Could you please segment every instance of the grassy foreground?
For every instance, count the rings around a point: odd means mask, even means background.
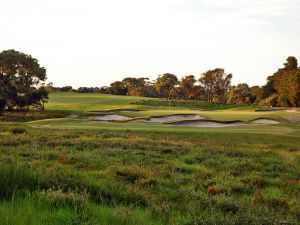
[[[289,122],[288,117],[299,116],[299,112],[254,113],[253,108],[242,107],[213,111],[191,108],[186,109],[181,106],[146,106],[130,103],[139,102],[142,98],[90,94],[58,93],[50,96],[49,109],[73,111],[74,115],[67,118],[42,120],[31,122],[0,122],[0,223],[6,225],[59,224],[83,224],[87,225],[106,224],[247,224],[300,224],[300,124]],[[131,108],[148,109],[148,111],[125,114],[132,116],[164,115],[174,113],[198,113],[208,118],[222,120],[240,119],[247,121],[254,118],[263,117],[274,118],[282,123],[275,125],[251,125],[243,127],[221,128],[208,128],[176,127],[171,125],[135,123],[108,123],[92,121],[75,116],[89,110],[112,109],[114,108]]]

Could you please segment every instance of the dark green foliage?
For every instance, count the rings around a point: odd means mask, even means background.
[[[0,53],[0,98],[1,104],[0,108],[3,108],[3,103],[8,110],[30,108],[28,107],[32,106],[39,109],[44,109],[44,103],[48,100],[48,95],[47,91],[43,88],[35,88],[42,81],[46,80],[46,69],[40,66],[37,59],[32,58],[31,56],[14,50],[7,50]]]
[[[109,90],[110,93],[116,95],[127,95],[127,92],[128,90],[122,82],[117,81],[112,83],[111,84]]]
[[[16,128],[12,128],[11,131],[13,134],[21,134],[26,133],[26,129],[17,127]]]
[[[0,198],[3,199],[10,199],[15,193],[19,191],[30,190],[34,190],[38,189],[39,185],[39,181],[37,176],[32,171],[21,165],[19,165],[21,166],[8,164],[8,165],[1,163],[0,168]]]
[[[229,103],[246,104],[250,104],[254,102],[255,98],[255,97],[251,92],[251,90],[247,84],[243,83],[244,84],[238,84],[235,88],[235,86],[230,89],[227,95],[228,100],[226,101]]]

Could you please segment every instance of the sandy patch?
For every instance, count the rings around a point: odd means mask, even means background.
[[[181,121],[169,123],[167,123],[173,125],[186,126],[190,126],[207,128],[212,127],[226,127],[241,126],[246,125],[248,124],[242,121],[231,121],[225,122],[221,121],[205,120],[193,120],[195,121],[190,120],[188,121]]]
[[[100,115],[90,116],[87,118],[99,121],[125,121],[130,120],[133,118],[121,115],[113,114],[109,114],[111,115]]]
[[[284,111],[286,112],[297,112],[297,109],[288,109],[286,110]]]
[[[204,118],[199,115],[195,114],[172,114],[174,115],[158,116],[154,116],[147,118],[139,118],[134,120],[134,121],[143,122],[158,122],[162,123],[167,122],[178,121],[191,120]]]
[[[278,124],[279,122],[275,120],[264,118],[257,118],[259,119],[255,119],[250,121],[251,123],[262,124]]]

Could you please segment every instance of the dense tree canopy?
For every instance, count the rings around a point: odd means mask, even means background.
[[[180,82],[180,87],[183,93],[183,96],[185,100],[189,99],[189,97],[193,96],[195,91],[194,89],[196,88],[194,86],[196,82],[195,76],[191,75],[189,75],[184,77],[183,77]]]
[[[46,90],[43,88],[37,88],[41,82],[46,80],[46,69],[40,66],[37,59],[33,58],[29,55],[13,50],[7,50],[0,53],[0,85],[1,83],[0,93],[1,105],[8,108],[9,110],[16,109],[28,108],[32,106],[40,108],[43,108],[44,103],[48,97]]]
[[[112,94],[117,95],[127,95],[127,92],[128,90],[123,83],[124,82],[116,81],[112,83],[111,83],[109,92]]]
[[[175,93],[175,87],[178,83],[178,79],[174,74],[166,73],[162,75],[161,75],[157,78],[155,86],[156,86],[156,89],[159,94],[160,97],[168,98],[170,99]]]
[[[263,97],[265,98],[264,103],[265,104],[273,106],[280,106],[287,107],[291,106],[296,107],[300,105],[300,69],[298,66],[297,59],[291,56],[287,58],[286,63],[284,63],[284,67],[279,69],[273,75],[268,77],[267,83],[264,87]]]
[[[199,80],[201,84],[204,88],[205,90],[206,100],[209,102],[219,102],[223,103],[226,102],[226,93],[230,87],[231,84],[232,74],[226,74],[224,69],[220,68],[217,68],[213,70],[210,70],[202,74]]]
[[[239,84],[235,87],[236,86],[231,87],[230,91],[228,93],[228,98],[227,102],[229,103],[248,104],[253,103],[255,99],[255,97],[251,92],[251,90],[247,83],[241,83],[243,84]]]
[[[252,86],[250,89],[251,93],[254,98],[254,102],[257,103],[259,103],[261,101],[263,94],[263,88],[259,86]]]
[[[147,84],[147,80],[149,80],[149,78],[137,78],[127,77],[122,80],[123,85],[127,88],[127,95],[132,96],[145,96],[146,88]]]

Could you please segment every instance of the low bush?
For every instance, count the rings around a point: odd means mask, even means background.
[[[12,128],[11,131],[13,134],[21,134],[26,133],[26,129],[17,127],[16,128]]]
[[[213,186],[209,186],[207,189],[207,193],[210,195],[216,195],[224,193],[224,188],[218,185],[211,185]]]
[[[143,179],[143,180],[151,177],[152,175],[152,173],[144,168],[135,165],[131,166],[126,166],[118,168],[115,172],[116,176],[128,182],[133,183],[139,180]]]
[[[51,188],[49,189],[40,191],[36,193],[40,200],[42,200],[48,202],[54,207],[61,207],[67,205],[68,205],[75,208],[74,209],[82,211],[86,206],[88,202],[89,196],[89,195],[86,190],[82,191],[68,189],[67,191],[63,191],[62,189],[58,188],[59,189]]]

